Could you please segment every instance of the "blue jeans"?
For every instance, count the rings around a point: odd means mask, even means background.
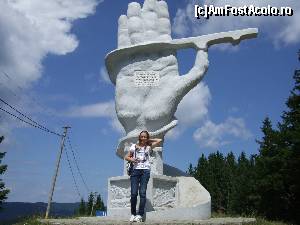
[[[136,208],[138,191],[139,191],[140,199],[139,210],[138,215],[144,216],[144,210],[146,202],[146,194],[147,186],[150,176],[150,170],[148,169],[134,169],[132,175],[130,176],[131,186],[131,213],[132,215],[136,215]]]

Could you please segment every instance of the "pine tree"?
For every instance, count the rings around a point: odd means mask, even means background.
[[[2,209],[2,205],[3,203],[7,198],[7,196],[10,191],[11,190],[6,189],[5,184],[0,177],[0,210]],[[2,160],[6,153],[7,152],[0,152],[0,175],[4,174],[4,173],[7,169],[7,165],[1,165]],[[4,140],[4,136],[1,136],[0,139],[0,143]]]
[[[96,200],[95,207],[94,205],[95,211],[97,210],[104,211],[106,210],[106,208],[103,202],[100,194],[98,194]]]
[[[208,186],[208,181],[207,170],[208,162],[204,154],[202,154],[198,161],[197,167],[196,167],[194,171],[194,175],[195,179],[197,179],[206,189]]]
[[[262,141],[256,141],[260,144],[259,150],[259,154],[256,159],[257,193],[259,194],[260,198],[258,206],[258,210],[261,215],[265,216],[270,219],[281,219],[286,218],[286,211],[287,203],[285,195],[286,195],[285,173],[284,173],[286,165],[288,161],[288,157],[289,153],[283,145],[281,136],[283,135],[276,130],[272,129],[272,124],[269,118],[266,118],[263,123],[262,130],[264,135]],[[270,203],[273,205],[270,208]]]
[[[88,216],[91,215],[92,209],[93,209],[94,201],[94,194],[95,193],[91,192],[88,198],[87,206],[87,210],[86,213]]]
[[[235,192],[233,195],[236,201],[233,203],[235,203],[234,212],[240,215],[249,215],[253,213],[255,209],[255,199],[256,201],[255,194],[256,196],[255,191],[254,184],[255,186],[254,175],[254,165],[252,160],[250,161],[246,156],[245,152],[242,152],[239,157],[238,160],[235,181]]]
[[[286,190],[285,195],[283,196],[286,201],[286,218],[287,218],[298,224],[300,223],[300,183],[299,179],[300,173],[300,70],[295,70],[293,78],[295,82],[295,85],[286,103],[288,110],[283,113],[282,117],[283,121],[279,125],[283,147],[285,150],[286,154],[284,155],[287,160],[283,171],[285,179],[284,178],[284,183]],[[300,50],[297,55],[300,62]]]
[[[208,164],[206,174],[207,172],[207,190],[210,192],[212,200],[212,207],[213,211],[224,211],[226,206],[226,196],[227,190],[224,190],[224,185],[226,182],[226,176],[224,173],[225,168],[225,164],[223,154],[218,151],[215,153],[213,153],[208,156]]]
[[[83,198],[81,198],[81,200],[78,212],[80,216],[81,215],[86,215],[86,204]]]
[[[194,176],[195,172],[195,169],[191,163],[190,162],[189,167],[187,173],[191,175],[192,176]]]
[[[225,160],[225,171],[224,171],[226,175],[226,182],[225,186],[226,186],[227,193],[223,193],[226,194],[226,211],[231,214],[232,214],[236,213],[235,206],[236,204],[235,199],[235,193],[238,191],[236,185],[236,175],[237,165],[235,157],[233,153],[231,152],[229,152],[226,157]]]

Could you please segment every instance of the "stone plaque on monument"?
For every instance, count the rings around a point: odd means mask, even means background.
[[[136,71],[135,70],[134,75],[135,86],[140,87],[144,87],[157,86],[159,85],[159,81],[160,77],[159,76],[159,72],[155,71]]]

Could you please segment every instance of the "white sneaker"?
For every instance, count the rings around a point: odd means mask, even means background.
[[[139,215],[135,216],[135,217],[133,221],[134,222],[143,222],[142,219],[143,218]]]
[[[133,222],[135,221],[135,219],[136,216],[135,215],[131,215],[130,220],[128,221]]]

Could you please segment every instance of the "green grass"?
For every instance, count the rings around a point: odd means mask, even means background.
[[[257,217],[254,215],[232,215],[221,213],[212,212],[212,218],[216,218],[233,217],[241,217],[252,218],[256,218],[256,223],[255,221],[254,225],[292,225],[292,224],[280,221],[271,221],[263,218]]]
[[[288,223],[277,221],[269,221],[265,219],[261,218],[256,218],[257,222],[256,221],[255,225],[293,225]]]
[[[23,220],[12,225],[50,225],[48,222],[47,224],[39,222],[38,220],[42,218],[41,216],[33,216],[26,218]]]

